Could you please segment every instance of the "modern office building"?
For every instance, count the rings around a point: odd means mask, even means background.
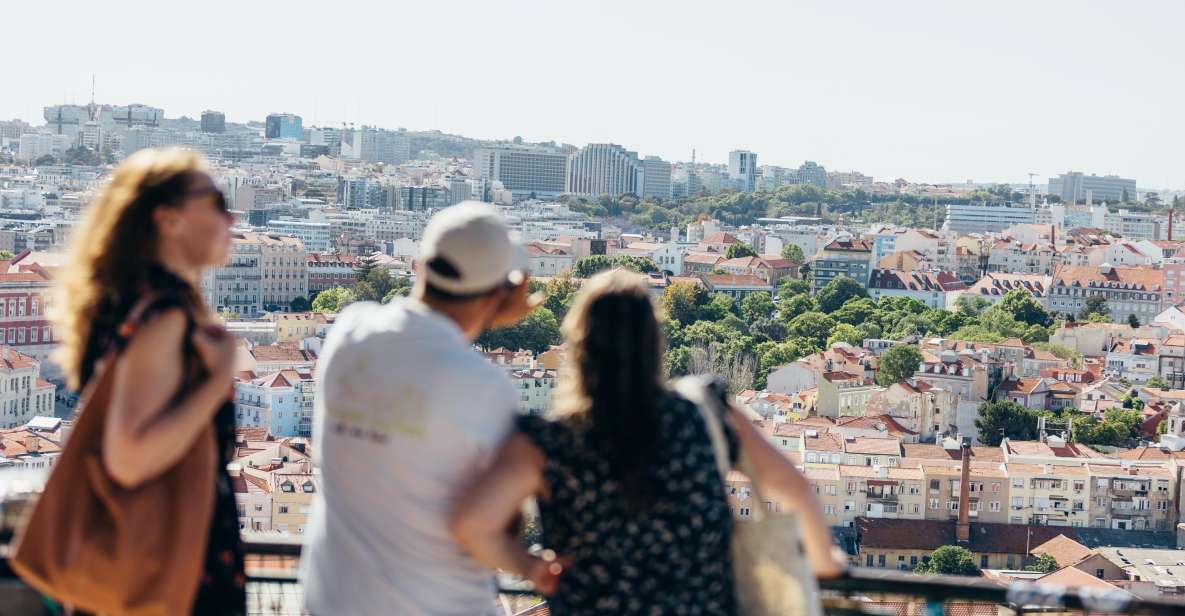
[[[394,131],[369,127],[342,131],[340,138],[340,151],[343,158],[375,163],[400,164],[407,162],[410,158],[410,140],[405,129]]]
[[[751,192],[757,189],[757,155],[751,151],[741,150],[729,152],[729,165],[728,172],[731,179],[736,183],[738,190],[745,192]]]
[[[942,226],[944,230],[965,234],[978,233],[999,232],[1015,224],[1029,224],[1035,222],[1036,210],[1026,207],[1013,207],[1005,205],[981,204],[946,204],[946,219]]]
[[[57,157],[61,156],[70,146],[72,139],[69,135],[61,134],[27,133],[20,136],[17,158],[24,161],[33,162],[46,155]]]
[[[301,240],[307,252],[314,253],[326,253],[332,250],[333,246],[331,230],[331,224],[326,221],[316,221],[282,218],[268,221],[267,228],[269,233],[284,236],[291,236]]]
[[[622,146],[615,144],[589,144],[570,157],[568,161],[566,192],[593,197],[604,195],[618,197],[624,194],[638,194],[641,164],[636,153],[625,150]]]
[[[300,140],[303,135],[302,118],[298,115],[286,113],[274,113],[267,116],[265,123],[265,137],[269,139],[287,139]]]
[[[1089,196],[1091,202],[1131,202],[1137,198],[1137,187],[1136,180],[1123,178],[1113,175],[1099,176],[1092,174],[1086,175],[1081,172],[1071,171],[1050,179],[1048,192],[1061,198],[1064,202],[1071,203],[1087,202]]]
[[[647,156],[642,162],[642,176],[639,196],[643,198],[652,198],[665,200],[671,198],[672,194],[671,180],[672,170],[671,164],[655,156]]]
[[[1121,209],[1116,213],[1108,211],[1105,215],[1105,230],[1115,233],[1126,239],[1139,240],[1162,240],[1162,225],[1167,226],[1167,218],[1159,214],[1132,211],[1125,209]]]
[[[399,199],[395,209],[413,211],[426,211],[444,208],[449,205],[449,191],[441,186],[400,186],[399,191]]]
[[[478,175],[488,186],[498,181],[502,187],[511,191],[515,201],[533,198],[554,199],[565,191],[568,156],[560,152],[543,148],[497,147],[478,149],[475,153],[475,168]]]
[[[201,132],[206,133],[221,133],[225,132],[225,114],[219,111],[207,110],[202,112],[201,117]]]
[[[828,180],[828,176],[825,168],[813,161],[806,161],[798,168],[794,184],[811,185],[823,189],[827,188]]]

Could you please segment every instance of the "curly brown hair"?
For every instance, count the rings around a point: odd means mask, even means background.
[[[158,207],[175,207],[181,204],[179,198],[195,175],[207,172],[205,160],[198,152],[178,148],[141,150],[126,159],[114,171],[110,181],[87,212],[72,240],[68,265],[60,270],[56,286],[56,300],[53,305],[53,320],[61,342],[54,356],[65,372],[69,387],[79,389],[88,380],[94,363],[102,353],[104,335],[114,330],[124,317],[132,302],[151,285],[155,269],[160,270],[157,255],[157,233],[151,212]],[[185,290],[189,300],[201,306],[200,294],[191,288]]]

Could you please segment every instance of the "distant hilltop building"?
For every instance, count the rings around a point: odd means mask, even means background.
[[[566,192],[584,196],[595,197],[605,194],[615,198],[625,194],[638,194],[639,182],[642,175],[642,167],[636,152],[629,151],[616,144],[589,144],[569,158],[566,187]]]
[[[1123,178],[1115,175],[1098,176],[1094,174],[1086,175],[1081,172],[1071,171],[1050,179],[1048,193],[1059,197],[1066,203],[1111,201],[1116,202],[1133,202],[1137,196],[1137,187],[1136,180]]]
[[[729,153],[729,166],[728,171],[730,178],[737,184],[737,189],[743,192],[751,192],[757,189],[757,155],[753,152],[745,150],[736,150]]]
[[[302,121],[301,116],[287,113],[274,113],[267,116],[265,123],[265,137],[269,139],[286,139],[301,140],[303,132]]]
[[[565,191],[568,157],[565,153],[543,148],[509,147],[478,148],[474,158],[474,168],[479,177],[489,185],[496,182],[512,192],[514,201],[531,198],[554,199]]]
[[[206,133],[221,133],[225,132],[225,126],[226,122],[224,112],[207,110],[202,112],[201,117],[201,132]]]

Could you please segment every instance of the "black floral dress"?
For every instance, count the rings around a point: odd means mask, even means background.
[[[611,477],[608,460],[586,445],[584,435],[566,423],[529,415],[517,417],[517,429],[545,453],[544,479],[548,496],[539,500],[544,545],[571,561],[560,579],[557,593],[548,599],[552,614],[732,615],[737,612],[729,551],[732,520],[708,433],[698,409],[690,402],[671,394],[664,398],[659,416],[660,449],[655,474],[658,492],[655,505],[643,513],[629,512],[619,483]],[[736,451],[735,435],[724,425],[731,451]]]

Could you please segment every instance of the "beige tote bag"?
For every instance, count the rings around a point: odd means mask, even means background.
[[[735,585],[740,613],[749,616],[823,616],[817,581],[805,553],[796,517],[794,513],[766,511],[764,497],[757,477],[742,449],[738,458],[738,467],[750,480],[756,504],[750,508],[751,514],[748,518],[734,518],[731,547]],[[707,427],[722,481],[726,480],[730,469],[728,447],[721,423],[724,410],[719,399],[710,391],[708,379],[701,377],[685,377],[675,382],[675,391],[697,405]]]

